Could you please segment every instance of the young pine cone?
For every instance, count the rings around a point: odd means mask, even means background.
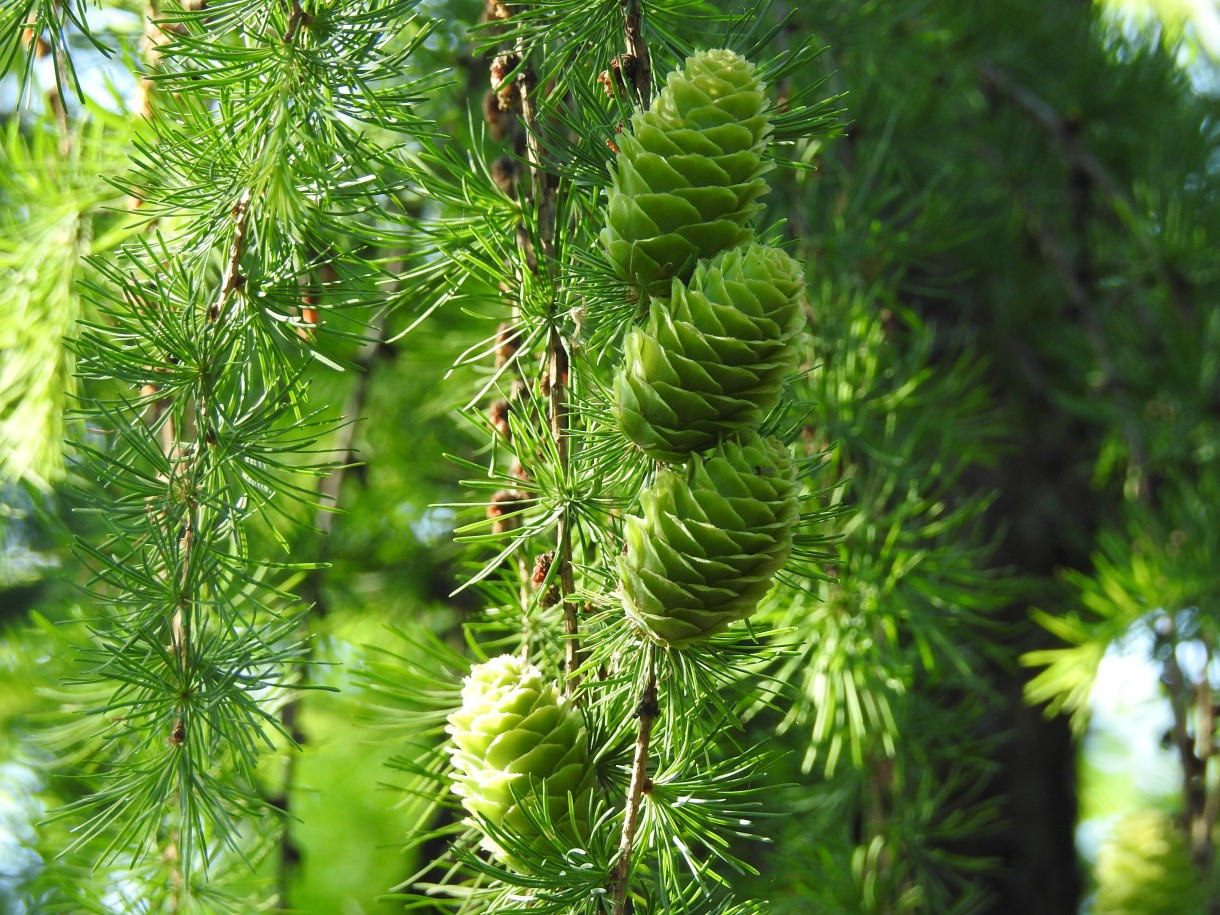
[[[652,458],[664,461],[686,461],[691,453],[703,451],[729,435],[758,426],[779,400],[785,377],[795,368],[796,354],[792,341],[802,324],[801,301],[804,284],[801,266],[781,250],[753,244],[721,252],[712,261],[701,261],[688,285],[674,279],[670,303],[652,301],[647,323],[632,332],[626,340],[624,365],[616,381],[616,413],[623,432]]]
[[[475,666],[464,680],[461,707],[449,714],[447,730],[451,738],[451,784],[466,810],[524,840],[536,839],[540,835],[520,806],[527,803],[575,844],[586,830],[586,823],[571,821],[569,802],[580,820],[595,780],[589,764],[588,738],[582,715],[539,669],[514,656],[504,655]],[[493,839],[485,836],[482,844],[505,864],[522,866]]]
[[[749,223],[760,205],[754,202],[768,190],[762,175],[771,168],[763,155],[771,128],[767,116],[768,100],[751,64],[730,50],[710,50],[690,56],[683,69],[672,73],[650,109],[631,116],[631,130],[620,135],[607,202],[607,225],[600,236],[620,276],[652,295],[668,295],[672,277],[688,279],[698,260],[746,242],[751,234]]]
[[[725,630],[731,623],[749,616],[770,587],[774,575],[788,559],[799,514],[793,460],[783,443],[751,433],[740,443],[728,441],[705,457],[696,455],[688,468],[660,471],[653,486],[640,495],[644,516],[626,518],[626,553],[618,562],[625,613],[650,639],[673,648],[682,648]]]

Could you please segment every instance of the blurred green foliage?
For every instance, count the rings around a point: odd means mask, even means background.
[[[790,141],[776,155],[809,167],[778,171],[764,224],[808,265],[811,337],[782,422],[825,467],[815,482],[846,510],[829,531],[839,539],[822,584],[775,595],[756,624],[788,647],[772,659],[745,656],[724,689],[745,717],[741,744],[768,743],[782,755],[766,779],[769,847],[734,841],[733,852],[760,872],[738,880],[778,912],[1072,913],[1084,891],[1072,849],[1074,765],[1062,727],[1038,725],[1022,706],[1018,657],[1039,669],[1029,697],[1072,713],[1083,730],[1097,664],[1130,627],[1167,620],[1148,660],[1163,672],[1191,740],[1214,690],[1211,667],[1174,672],[1181,645],[1215,645],[1220,427],[1217,99],[1193,90],[1174,53],[1183,20],[1167,19],[1167,48],[1114,29],[1090,3],[828,0],[745,12],[780,27],[769,48],[828,47],[773,88],[793,96],[822,79],[846,110],[845,137]],[[457,222],[454,199],[419,200],[402,179],[415,136],[396,148],[404,116],[392,98],[370,115],[354,157],[386,192],[356,235],[301,217],[316,201],[281,185],[258,248],[276,361],[239,370],[265,383],[275,365],[300,370],[302,402],[323,412],[318,448],[341,455],[337,514],[317,513],[310,499],[249,520],[242,548],[261,560],[302,564],[275,581],[275,607],[308,605],[308,663],[291,674],[340,692],[305,692],[295,724],[300,750],[280,734],[257,766],[253,791],[291,815],[262,814],[237,830],[254,866],[219,853],[212,878],[232,899],[198,894],[195,911],[254,911],[279,892],[301,913],[394,912],[403,904],[383,897],[439,850],[407,846],[407,835],[442,822],[406,790],[410,761],[427,743],[406,718],[410,695],[378,699],[368,685],[428,662],[421,628],[461,648],[460,622],[482,620],[479,598],[454,591],[472,569],[451,531],[479,509],[444,507],[473,499],[451,454],[485,467],[494,456],[484,429],[459,411],[491,377],[488,360],[454,361],[492,337],[504,311],[492,285],[472,283],[407,334],[429,303],[405,277],[441,295],[450,275],[422,245],[486,227]],[[174,130],[137,146],[124,119],[72,103],[70,143],[52,117],[5,113],[0,185],[0,579],[0,795],[0,848],[19,868],[0,875],[0,901],[16,912],[169,910],[173,862],[94,868],[96,848],[69,849],[76,820],[34,821],[88,793],[98,762],[83,752],[108,690],[67,682],[96,671],[104,611],[71,542],[106,543],[106,519],[85,511],[110,483],[85,467],[81,445],[103,450],[104,429],[77,418],[76,446],[60,457],[78,321],[120,327],[98,311],[97,289],[122,279],[97,269],[133,232],[114,184],[135,152],[151,184],[168,179],[155,143],[173,144]],[[453,77],[411,109],[432,117],[460,171],[500,151],[477,123],[487,66],[470,39],[477,4],[421,5],[436,25],[402,72]],[[295,271],[320,239],[342,252],[339,276],[321,291],[322,327],[299,335]],[[712,5],[668,3],[652,19],[657,53],[676,58]],[[226,239],[195,228],[192,255],[209,290],[222,273]],[[239,144],[214,160],[222,177],[265,167],[276,180],[289,153],[258,165]],[[436,220],[429,238],[397,236],[381,205]],[[293,173],[326,184],[337,147],[317,143]],[[597,25],[567,3],[537,13],[568,17],[565,36]],[[211,231],[229,223],[232,200],[208,197]],[[411,6],[350,3],[336,17],[372,6],[397,24]],[[6,9],[5,46],[21,61],[20,24]],[[177,173],[193,176],[198,150],[175,147]],[[223,24],[258,11],[237,2],[216,12]],[[280,150],[310,143],[304,130],[275,135]],[[88,396],[110,396],[123,385],[94,377]],[[597,315],[577,343],[598,354]],[[288,479],[298,471],[312,458],[278,455]],[[242,56],[220,42],[206,52],[237,66]],[[185,105],[175,130],[212,116]],[[248,72],[264,76],[284,62],[266,54]],[[591,87],[610,54],[579,71]],[[162,752],[169,730],[151,731],[150,753]],[[166,210],[166,236],[182,228]],[[277,716],[287,698],[267,695]]]

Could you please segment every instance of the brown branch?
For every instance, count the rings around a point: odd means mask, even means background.
[[[221,282],[217,298],[210,307],[208,313],[208,321],[213,324],[218,320],[230,295],[244,284],[244,277],[240,271],[240,263],[245,250],[252,189],[245,188],[231,212],[234,221],[233,234],[225,269]]]
[[[565,647],[566,692],[572,696],[580,682],[576,673],[583,664],[584,656],[579,644],[579,622],[577,604],[574,598],[575,584],[572,562],[571,524],[566,512],[559,516],[556,535],[557,539],[558,576],[562,601]],[[566,475],[569,466],[568,439],[570,425],[564,395],[568,382],[570,366],[568,352],[557,328],[552,326],[548,347],[548,364],[550,427],[562,473]]]
[[[1048,133],[1063,159],[1080,171],[1104,192],[1120,215],[1127,219],[1133,214],[1135,209],[1131,201],[1109,174],[1101,163],[1081,142],[1074,124],[1059,116],[1054,108],[1032,91],[1016,82],[1002,70],[990,64],[981,64],[977,71],[984,85],[1010,100],[1027,113]]]
[[[282,37],[282,41],[286,44],[293,43],[302,25],[308,21],[308,17],[298,0],[292,0],[289,22],[285,31]]]
[[[541,196],[534,190],[543,186],[547,176],[540,169],[542,148],[522,124],[528,110],[532,127],[536,127],[532,72],[521,62],[528,49],[520,39],[514,45],[502,44],[490,62],[489,73],[492,90],[483,98],[484,115],[494,140],[511,139],[513,155],[503,155],[492,163],[491,174],[498,188],[522,210]],[[514,228],[519,257],[508,257],[505,266],[513,275],[515,286],[501,282],[501,291],[512,304],[512,321],[498,327],[495,357],[495,370],[512,372],[514,379],[507,399],[494,401],[487,415],[496,433],[515,455],[509,415],[533,413],[527,384],[517,356],[520,345],[518,336],[522,315],[522,297],[527,286],[527,273],[539,276],[539,259],[523,217]],[[558,604],[560,588],[551,583],[555,550],[534,557],[534,570],[529,569],[528,559],[519,550],[514,560],[519,581],[518,598],[522,613],[522,659],[529,659],[529,635],[533,625],[528,615],[533,595],[531,588],[548,588],[540,603],[544,609]],[[520,526],[521,519],[507,513],[526,504],[529,497],[517,490],[507,489],[494,493],[487,510],[495,534]],[[486,0],[483,22],[503,22],[516,10],[494,0]],[[522,177],[521,161],[531,162],[531,190],[518,192]],[[511,471],[512,475],[526,481],[530,474],[517,453]],[[548,390],[548,379],[553,375],[549,358],[539,387]],[[557,524],[556,546],[564,542],[562,517]],[[553,409],[548,409],[552,423],[557,415]],[[541,234],[547,239],[553,239],[553,232]],[[566,448],[566,439],[556,446]],[[551,241],[542,242],[550,249]]]
[[[1136,230],[1137,210],[1135,203],[1111,176],[1099,159],[1090,152],[1080,139],[1079,123],[1062,116],[1048,103],[1031,90],[1019,84],[1001,69],[989,64],[982,64],[977,72],[984,87],[1008,99],[1031,116],[1050,137],[1062,160],[1101,191],[1120,220],[1128,229],[1131,237],[1147,255],[1155,253],[1146,236]],[[1193,322],[1196,309],[1190,294],[1191,284],[1178,268],[1158,257],[1158,265],[1180,316],[1187,322]]]
[[[645,645],[646,682],[636,709],[638,728],[633,763],[617,860],[611,880],[613,915],[631,915],[630,884],[632,860],[638,827],[640,806],[644,795],[652,790],[652,783],[647,774],[649,751],[654,723],[659,713],[657,684],[652,646]],[[620,0],[624,16],[624,39],[628,57],[633,59],[630,76],[642,109],[647,109],[651,100],[651,57],[642,31],[642,12],[640,0]]]
[[[624,19],[624,41],[628,56],[632,61],[629,75],[634,89],[639,99],[641,108],[645,109],[650,105],[652,76],[650,52],[643,35],[642,20],[642,6],[640,0],[621,0],[621,7]]]
[[[1196,685],[1187,681],[1176,659],[1177,631],[1173,617],[1167,613],[1162,619],[1162,626],[1158,626],[1158,635],[1166,647],[1162,677],[1169,697],[1173,717],[1170,738],[1178,753],[1182,770],[1182,792],[1183,804],[1181,816],[1191,844],[1192,854],[1198,860],[1198,847],[1196,843],[1197,826],[1203,818],[1203,810],[1206,802],[1204,781],[1205,765],[1196,751],[1196,742],[1189,730],[1189,702]],[[1202,841],[1210,845],[1210,837],[1204,836]]]
[[[525,132],[527,161],[531,177],[531,195],[528,202],[534,206],[537,217],[537,235],[542,247],[542,259],[536,270],[541,270],[545,276],[551,277],[553,268],[556,210],[556,190],[554,178],[546,169],[544,163],[545,152],[539,126],[539,111],[536,98],[538,88],[533,70],[526,61],[517,77],[516,84]],[[519,42],[518,55],[524,62],[526,50]]]
[[[652,783],[647,774],[649,752],[654,722],[659,715],[657,681],[653,667],[652,646],[646,647],[647,680],[637,707],[638,728],[630,783],[617,860],[612,878],[613,915],[629,915],[631,909],[629,890],[632,858],[639,821],[639,811],[643,796],[651,791]]]
[[[177,830],[173,830],[169,840],[161,854],[169,870],[170,876],[170,895],[168,905],[168,909],[172,914],[181,910],[185,885],[185,881],[182,869],[179,841],[179,834]]]
[[[526,203],[534,207],[537,219],[537,236],[541,251],[533,270],[553,285],[557,202],[557,186],[554,176],[545,168],[545,155],[540,128],[536,78],[527,60],[528,49],[519,41],[516,48],[517,58],[523,62],[516,84],[526,143],[526,156],[531,178],[531,194]],[[545,394],[548,399],[549,426],[558,463],[557,476],[566,480],[570,466],[569,444],[570,418],[567,403],[570,369],[567,345],[559,329],[560,316],[553,307],[550,316],[551,325],[547,340]],[[556,575],[561,588],[565,645],[565,691],[573,696],[580,682],[575,673],[582,663],[577,605],[574,599],[575,585],[572,557],[572,520],[566,509],[559,516],[556,529]],[[530,241],[525,236],[523,246],[528,260]]]
[[[156,427],[159,450],[166,460],[167,472],[159,477],[169,491],[178,484],[176,468],[181,465],[181,453],[178,442],[179,430],[171,409],[172,399],[156,396],[161,388],[150,379],[140,393],[151,401],[144,420],[150,429]],[[160,856],[169,871],[171,891],[168,907],[170,912],[180,912],[185,886],[185,878],[181,856],[179,830],[172,829]],[[184,616],[184,599],[180,598],[170,622],[169,651],[178,668],[178,675],[184,683],[189,674],[189,615]],[[145,10],[143,51],[150,71],[159,67],[161,46],[170,38],[156,23],[159,13],[157,0],[149,0]],[[193,498],[187,498],[187,525],[178,543],[183,562],[180,584],[185,587],[196,507]],[[180,702],[166,742],[171,752],[180,752],[188,737],[186,710]],[[152,116],[152,80],[145,76],[138,81],[139,101],[137,112],[146,119]],[[164,526],[168,520],[168,513],[162,509],[152,512],[153,523]],[[133,303],[137,309],[155,311],[157,304],[142,298]],[[143,200],[139,196],[131,198],[130,205],[133,210],[141,206]],[[169,569],[162,572],[168,578]]]
[[[152,410],[154,417],[163,413],[159,442],[167,463],[165,482],[169,504],[180,498],[184,507],[181,532],[178,537],[178,558],[179,568],[175,609],[169,624],[169,654],[177,666],[180,694],[175,707],[175,717],[166,743],[172,752],[180,752],[190,738],[190,718],[186,705],[191,686],[193,655],[192,633],[194,620],[193,609],[201,599],[198,594],[187,592],[191,582],[191,562],[200,526],[198,514],[201,507],[196,494],[195,472],[203,460],[204,452],[212,442],[209,432],[206,395],[202,393],[194,408],[193,422],[184,425],[193,427],[194,443],[185,447],[179,437],[184,431],[175,420],[168,397],[158,401]],[[162,856],[170,867],[170,879],[175,889],[170,910],[178,912],[185,883],[184,866],[179,849],[180,833],[174,830]],[[164,509],[159,515],[166,528],[171,522],[170,511]],[[162,573],[167,580],[171,572],[167,567]],[[179,792],[177,803],[181,808],[182,800]]]
[[[1206,787],[1209,782],[1209,767],[1216,754],[1216,710],[1210,682],[1207,675],[1213,659],[1213,653],[1210,639],[1203,639],[1206,652],[1203,672],[1195,686],[1196,735],[1194,752],[1199,761],[1200,781]],[[1190,840],[1193,860],[1205,871],[1209,871],[1214,853],[1212,838],[1220,806],[1220,785],[1212,785],[1206,792],[1202,809],[1191,826]]]

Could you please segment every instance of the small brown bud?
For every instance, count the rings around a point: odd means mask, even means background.
[[[315,339],[315,328],[320,324],[320,317],[315,298],[312,294],[306,293],[299,308],[300,319],[295,329],[297,337],[304,342],[309,343]]]
[[[501,107],[499,96],[494,92],[488,92],[485,96],[483,102],[483,115],[492,137],[496,141],[502,141],[510,134],[515,116],[512,111]]]
[[[616,72],[620,84],[630,81],[633,83],[640,70],[640,62],[639,58],[632,54],[623,54],[616,58],[612,63],[612,67]]]
[[[511,199],[516,199],[516,184],[519,172],[519,162],[511,156],[505,155],[496,159],[491,166],[491,177],[498,188]]]
[[[31,14],[26,21],[25,26],[21,31],[21,42],[24,48],[28,48],[32,42],[34,46],[34,56],[39,59],[43,58],[51,53],[51,46],[43,36],[39,27],[39,21],[36,14]]]
[[[616,155],[620,153],[620,150],[616,143],[611,139],[607,139],[606,144]],[[622,133],[624,129],[624,125],[621,121],[615,124],[615,134]]]
[[[535,589],[542,588],[551,574],[555,555],[554,551],[546,551],[536,557],[532,572],[531,581]],[[543,608],[548,608],[560,603],[561,595],[560,589],[556,581],[552,581],[540,598],[540,603]]]
[[[775,106],[776,110],[782,112],[787,112],[790,101],[790,88],[787,81],[784,81],[778,88]]]
[[[492,425],[500,435],[501,435],[507,440],[511,440],[511,432],[508,420],[510,409],[507,400],[497,400],[492,405],[489,411],[488,417]]]
[[[486,22],[507,20],[510,16],[510,12],[504,3],[499,0],[485,0],[484,5],[483,18]]]
[[[23,29],[22,38],[23,43],[27,48],[31,42],[35,45],[34,57],[38,59],[43,59],[51,54],[51,45],[44,37],[35,33],[33,29]]]
[[[547,551],[538,555],[535,560],[532,573],[531,582],[535,588],[541,587],[548,575],[554,559],[554,551]]]
[[[519,103],[514,81],[508,77],[520,65],[520,59],[516,54],[508,53],[495,56],[490,66],[490,79],[492,91],[496,94],[500,108],[506,110],[515,109]]]
[[[537,257],[535,253],[532,240],[526,227],[522,224],[518,224],[516,230],[516,237],[517,243],[520,249],[525,252],[526,264],[527,268],[533,273],[537,273],[538,267]]]
[[[518,529],[521,525],[521,519],[518,513],[529,504],[530,498],[527,494],[513,490],[502,490],[493,495],[487,510],[488,518],[493,521],[492,527],[493,533],[499,534]]]
[[[612,59],[609,69],[602,72],[598,78],[598,82],[602,85],[608,97],[614,98],[624,93],[627,87],[628,81],[633,81],[639,68],[639,59],[633,55],[625,54]]]
[[[518,351],[520,343],[516,329],[508,323],[503,323],[499,326],[497,334],[496,367],[501,367],[510,361]]]
[[[597,81],[603,88],[607,96],[612,98],[619,94],[621,90],[621,86],[617,85],[611,70],[605,70],[598,76]]]

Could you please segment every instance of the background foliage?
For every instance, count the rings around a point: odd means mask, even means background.
[[[461,624],[484,637],[504,634],[478,591],[456,589],[493,553],[453,543],[453,528],[483,520],[490,486],[462,483],[497,459],[478,395],[492,380],[504,262],[514,257],[519,210],[495,187],[495,162],[513,147],[482,122],[490,36],[474,3],[215,4],[151,8],[170,26],[161,61],[142,46],[144,7],[35,0],[0,5],[0,55],[8,74],[0,190],[0,612],[5,626],[0,669],[0,900],[14,911],[399,911],[391,892],[443,850],[445,835],[408,838],[454,817],[406,791],[429,747],[419,696],[451,700],[469,655]],[[1168,803],[1177,835],[1149,894],[1182,884],[1181,867],[1210,875],[1215,796],[1213,705],[1220,399],[1215,98],[1207,93],[1207,45],[1188,29],[1148,39],[1083,3],[824,2],[733,11],[745,24],[729,25],[711,4],[643,4],[657,74],[725,28],[764,39],[764,57],[812,48],[772,89],[782,99],[840,97],[843,135],[794,139],[776,155],[814,167],[778,170],[764,221],[808,265],[810,337],[784,419],[810,454],[827,454],[813,485],[843,511],[821,529],[836,540],[815,591],[783,591],[754,623],[787,651],[742,653],[727,676],[741,747],[774,747],[767,774],[745,778],[716,763],[671,789],[714,795],[708,817],[681,823],[740,865],[728,878],[743,899],[770,899],[766,912],[1073,912],[1115,868],[1077,866],[1075,743],[1064,720],[1048,723],[1022,692],[1086,730],[1090,689],[1108,651],[1133,641],[1162,684],[1178,781]],[[608,105],[595,81],[621,47],[619,4],[530,4],[515,36],[551,42],[541,67],[592,112],[570,154],[591,232]],[[188,639],[207,648],[212,706],[184,700],[175,659]],[[566,326],[580,358],[609,346],[594,314]],[[184,767],[170,750],[187,709],[207,735]],[[1139,900],[1140,887],[1108,887],[1097,898]]]

